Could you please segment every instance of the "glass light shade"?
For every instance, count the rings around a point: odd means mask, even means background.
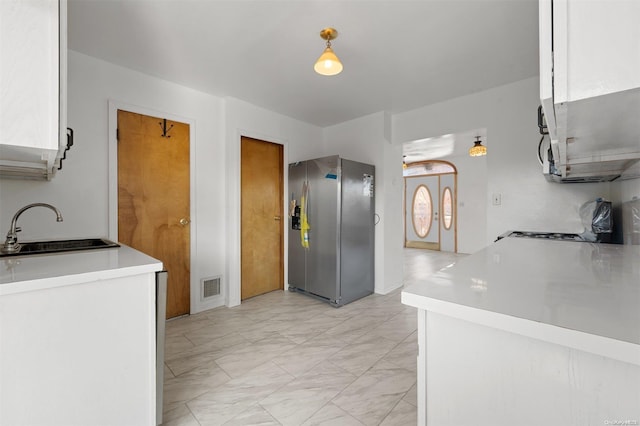
[[[479,156],[483,156],[487,154],[487,149],[486,147],[482,145],[480,141],[476,141],[475,143],[474,141],[474,146],[469,149],[469,155],[473,157]]]
[[[343,66],[338,58],[330,47],[327,47],[317,61],[314,66],[314,70],[319,74],[328,76],[337,75],[343,70]]]

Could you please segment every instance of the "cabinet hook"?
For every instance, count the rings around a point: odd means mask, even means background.
[[[158,123],[162,129],[163,132],[161,136],[166,138],[170,138],[171,137],[168,133],[171,131],[174,126],[172,123],[168,129],[167,126],[167,120],[166,118],[162,120],[164,121]]]

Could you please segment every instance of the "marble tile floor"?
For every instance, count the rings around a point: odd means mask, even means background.
[[[387,295],[374,294],[337,309],[310,297],[289,291],[276,291],[247,300],[233,309],[223,307],[167,322],[165,352],[163,426],[256,425],[408,425],[416,424],[416,367],[417,345],[415,309],[401,304],[401,289]],[[417,249],[404,249],[404,282],[419,280],[464,256]]]

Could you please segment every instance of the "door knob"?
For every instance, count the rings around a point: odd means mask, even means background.
[[[182,218],[179,220],[179,224],[183,226],[185,226],[189,224],[190,223],[190,219],[186,218]]]
[[[281,217],[279,216],[274,216],[274,220],[279,221],[281,220]]]

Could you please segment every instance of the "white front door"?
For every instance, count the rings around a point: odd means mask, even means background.
[[[456,236],[456,174],[448,174],[408,177],[405,178],[405,247],[422,248],[457,253]]]
[[[425,248],[436,250],[440,250],[439,201],[439,176],[420,176],[416,177],[406,177],[405,182],[406,187],[405,196],[405,243],[406,247]]]

